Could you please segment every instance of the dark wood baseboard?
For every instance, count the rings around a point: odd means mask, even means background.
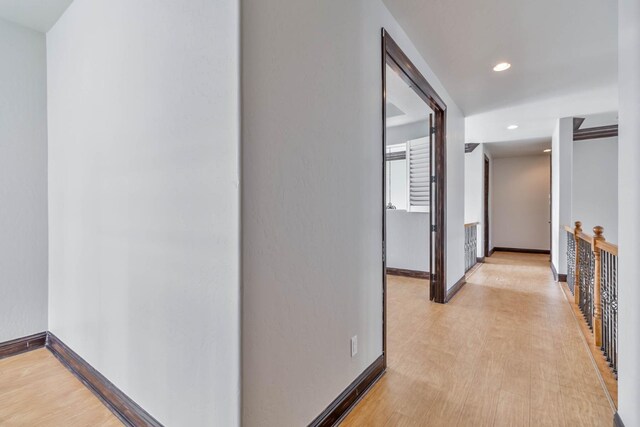
[[[45,345],[47,333],[45,332],[35,334],[11,340],[6,342],[0,343],[0,359],[16,355],[33,350],[44,347]]]
[[[326,408],[320,415],[309,424],[309,427],[323,427],[336,426],[348,413],[370,388],[385,372],[385,363],[383,354],[378,358]]]
[[[386,267],[386,273],[390,275],[402,276],[407,277],[423,279],[430,279],[430,274],[429,272],[414,270],[402,269]]]
[[[483,263],[485,262],[485,258],[484,256],[482,257],[477,257],[477,263]]]
[[[617,411],[614,415],[613,424],[614,427],[625,427],[625,426],[618,412]]]
[[[50,332],[46,334],[46,346],[63,365],[64,365],[112,411],[126,426],[139,426],[162,427],[162,425],[105,377]]]
[[[489,252],[488,257],[489,255],[489,257],[493,255],[495,251],[495,248],[492,248]]]
[[[553,263],[550,263],[550,266],[554,277],[554,281],[559,282],[567,282],[567,275],[565,274],[558,274],[558,273]]]
[[[447,290],[446,301],[447,302],[449,302],[462,288],[466,283],[466,279],[464,275],[463,277],[456,282],[453,287]]]
[[[521,248],[496,247],[492,249],[492,254],[494,251],[507,252],[521,253],[542,254],[550,254],[550,250],[533,249]]]

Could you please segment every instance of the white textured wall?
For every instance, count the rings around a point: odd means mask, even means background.
[[[477,253],[478,257],[484,256],[484,159],[484,145],[481,144],[470,153],[466,153],[464,166],[465,174],[464,223],[480,222],[477,226]]]
[[[620,93],[619,116],[619,261],[619,367],[618,402],[619,414],[627,427],[640,425],[640,337],[640,288],[637,283],[640,276],[640,179],[640,25],[640,3],[636,0],[620,0],[618,4],[619,12],[619,81]]]
[[[402,125],[387,127],[386,132],[386,141],[387,145],[393,145],[401,143],[405,143],[410,140],[416,139],[428,136],[429,128],[429,123],[428,119]]]
[[[381,27],[386,28],[448,104],[448,249],[447,280],[450,287],[464,275],[464,121],[461,113],[380,0],[302,2],[295,0],[277,1],[245,0],[242,7],[243,115],[243,425],[248,426],[295,426],[308,424],[381,354],[382,348],[382,216]],[[350,339],[358,334],[359,354],[350,358]]]
[[[484,153],[489,160],[489,196],[488,201],[489,207],[488,211],[489,221],[489,234],[488,238],[489,242],[489,252],[495,245],[493,244],[491,230],[493,222],[492,211],[491,207],[493,203],[494,192],[492,187],[493,177],[493,162],[494,160],[493,155],[488,147],[489,144],[483,144]]]
[[[572,221],[581,221],[584,232],[593,235],[593,227],[597,225],[604,227],[604,235],[607,241],[617,244],[618,238],[618,137],[579,141],[574,142],[573,147],[572,205]]]
[[[493,190],[493,203],[491,207],[493,220],[491,230],[492,240],[495,247],[549,250],[550,246],[550,208],[549,204],[550,188],[550,159],[548,155],[506,158],[498,158],[493,160],[493,178],[491,183]]]
[[[571,204],[573,164],[573,117],[558,119],[552,139],[552,237],[551,244],[552,262],[559,274],[567,274],[566,248],[567,242],[567,234],[564,228],[565,225],[572,225]]]
[[[430,221],[428,213],[410,212],[399,210],[387,210],[387,267],[428,272],[430,271],[430,252],[429,229]]]
[[[44,35],[0,19],[0,242],[0,342],[47,330],[47,134],[46,111],[46,48]]]
[[[49,138],[49,282],[49,329],[166,426],[231,426],[239,424],[239,32],[238,0],[159,2],[147,0],[76,0],[47,35]]]

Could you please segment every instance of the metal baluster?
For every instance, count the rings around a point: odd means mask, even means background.
[[[567,280],[567,284],[571,292],[571,293],[575,295],[575,277],[576,251],[574,234],[567,231],[567,248],[568,246],[567,255],[567,265],[568,269]]]
[[[609,300],[608,302],[609,294],[609,262],[608,253],[600,249],[600,256],[602,264],[601,277],[601,290],[602,312],[602,322],[603,326],[602,331],[602,342],[601,349],[604,355],[608,358],[608,314]]]
[[[618,283],[617,279],[618,257],[615,255],[613,263],[613,275],[612,286],[613,292],[612,305],[613,327],[613,343],[612,356],[613,370],[617,377],[617,363],[618,337],[617,333],[618,317],[617,313],[618,303]]]
[[[607,308],[606,312],[607,318],[607,332],[606,355],[607,360],[611,367],[612,363],[612,354],[613,340],[612,336],[613,330],[612,307],[613,299],[613,273],[612,269],[613,263],[613,255],[605,252],[606,253],[607,265],[606,264],[607,272],[607,299],[606,297]]]

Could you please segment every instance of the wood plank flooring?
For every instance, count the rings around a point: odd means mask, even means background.
[[[559,285],[553,281],[547,255],[496,253],[468,278],[467,284],[447,306],[429,303],[427,281],[388,275],[388,371],[346,418],[341,426],[567,426],[612,426],[613,412],[576,321]]]
[[[595,426],[611,426],[613,413],[575,318],[560,286],[552,280],[547,255],[496,253],[467,278],[468,283],[448,305],[439,305],[428,302],[428,281],[395,276],[388,276],[388,371],[343,422],[342,426]],[[39,350],[0,360],[0,426],[121,426],[120,421],[46,349]]]
[[[95,395],[88,389],[47,350],[43,348],[0,360],[0,426],[7,427],[29,426],[66,427],[107,427],[123,425]]]

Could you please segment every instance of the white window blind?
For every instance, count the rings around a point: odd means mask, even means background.
[[[407,203],[409,212],[429,212],[430,200],[430,151],[429,138],[426,137],[407,141],[406,153],[407,169],[407,190],[408,188]]]

